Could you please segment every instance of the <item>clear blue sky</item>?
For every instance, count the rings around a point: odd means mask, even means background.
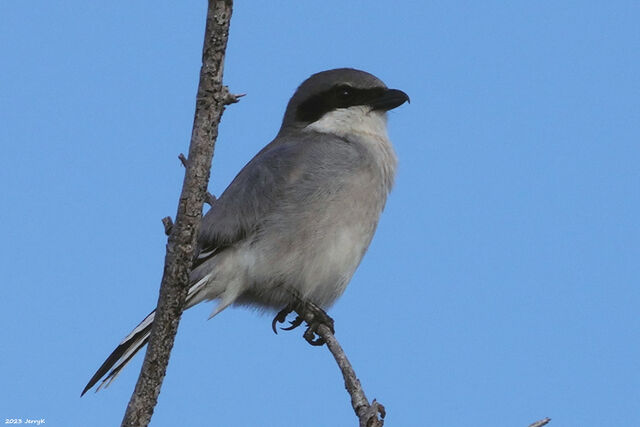
[[[276,134],[287,101],[299,83],[315,71],[344,66],[363,68],[410,95],[412,102],[390,113],[390,133],[400,160],[396,184],[371,247],[343,298],[331,310],[339,338],[351,359],[370,398],[378,398],[388,409],[388,426],[523,426],[549,415],[553,426],[639,426],[640,418],[640,3],[634,1],[390,2],[385,1],[237,2],[233,18],[224,77],[233,92],[248,94],[224,114],[214,160],[210,192],[219,195],[241,167]],[[117,343],[155,306],[166,242],[160,218],[175,213],[183,172],[176,155],[187,150],[192,123],[206,4],[193,1],[0,2],[0,123],[3,244],[0,249],[2,285],[0,380],[0,422],[7,418],[45,418],[47,426],[118,426],[140,370],[140,355],[107,390],[79,398],[83,386]],[[357,425],[338,371],[327,349],[307,346],[297,331],[276,336],[270,331],[270,317],[234,308],[207,322],[211,303],[185,312],[152,425],[281,426],[350,426]]]

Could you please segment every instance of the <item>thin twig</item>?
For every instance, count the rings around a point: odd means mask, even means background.
[[[186,170],[188,162],[184,154],[182,153],[180,153],[178,157],[181,162],[182,165]]]
[[[384,406],[374,400],[370,405],[363,389],[350,362],[341,346],[327,325],[320,324],[317,329],[317,333],[324,340],[337,363],[342,373],[345,383],[345,387],[351,397],[352,406],[359,419],[361,427],[381,427],[386,413]]]
[[[323,323],[318,323],[316,309],[311,311],[307,305],[298,307],[295,311],[310,325],[315,325],[315,331],[326,344],[342,373],[345,383],[345,387],[351,398],[351,403],[355,413],[359,420],[359,427],[383,427],[386,412],[384,406],[375,400],[370,404],[352,366],[345,353],[338,341],[335,337],[331,327]],[[323,313],[330,321],[331,319]],[[323,316],[319,316],[321,321]],[[309,341],[308,337],[305,338]]]
[[[533,423],[528,426],[531,427],[541,427],[547,425],[551,420],[551,418],[548,418],[548,417]]]
[[[149,424],[160,390],[186,298],[191,263],[196,245],[196,239],[208,182],[215,143],[218,133],[218,126],[224,107],[234,98],[222,84],[223,66],[233,4],[232,0],[209,0],[204,41],[202,63],[196,103],[196,108],[187,164],[175,222],[168,239],[164,270],[156,312],[142,369],[122,422],[122,426],[133,427],[143,427]]]
[[[211,193],[207,192],[205,196],[205,203],[209,205],[209,206],[213,206],[213,205],[217,199],[216,196],[212,195]]]
[[[174,224],[170,216],[168,216],[162,219],[162,221],[164,228],[165,233],[168,237],[170,235]]]

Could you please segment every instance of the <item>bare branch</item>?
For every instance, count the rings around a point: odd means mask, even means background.
[[[209,206],[213,206],[213,203],[218,199],[208,191],[206,191],[204,203],[208,204]],[[231,102],[228,96],[225,100],[225,105],[238,102],[237,98],[245,95],[231,95]],[[184,167],[186,168],[188,161],[184,154],[180,153],[178,157]]]
[[[551,418],[548,418],[548,417],[533,423],[528,426],[531,427],[541,427],[547,425],[551,420]]]
[[[160,390],[186,298],[191,263],[196,245],[196,239],[206,193],[215,143],[218,133],[218,125],[225,106],[231,102],[227,87],[222,86],[223,66],[233,4],[232,0],[209,0],[204,41],[202,65],[197,96],[194,122],[187,164],[175,222],[168,240],[165,264],[156,313],[140,375],[122,422],[122,426],[147,426],[150,421]]]
[[[359,381],[353,368],[344,351],[334,335],[331,319],[323,312],[318,316],[318,308],[311,307],[307,304],[303,304],[295,309],[299,316],[307,322],[314,331],[327,346],[336,361],[342,373],[347,391],[351,397],[351,403],[355,413],[359,420],[359,427],[383,427],[386,412],[384,406],[375,400],[370,404]],[[313,345],[315,345],[306,334],[310,331],[305,332],[305,339]],[[329,319],[327,323],[325,319]]]

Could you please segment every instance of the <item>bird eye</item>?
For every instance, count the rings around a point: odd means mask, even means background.
[[[352,88],[349,86],[344,85],[342,86],[337,87],[337,92],[338,96],[344,99],[350,97],[352,94]]]

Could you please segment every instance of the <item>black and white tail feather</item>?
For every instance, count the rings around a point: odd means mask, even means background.
[[[137,326],[129,333],[112,353],[108,357],[89,381],[81,394],[83,395],[104,377],[102,381],[96,389],[96,392],[103,388],[107,387],[114,381],[121,371],[131,360],[135,354],[147,344],[155,316],[155,309]],[[187,295],[185,309],[191,307],[201,301],[200,292],[210,277],[206,276],[190,287]],[[211,254],[211,252],[201,254],[200,259],[208,258]],[[212,317],[224,308],[219,306],[210,317]]]
[[[92,377],[82,392],[82,396],[97,383],[108,372],[108,374],[97,388],[96,392],[104,387],[106,388],[113,381],[132,358],[148,341],[155,314],[155,309],[127,336],[109,356]]]

